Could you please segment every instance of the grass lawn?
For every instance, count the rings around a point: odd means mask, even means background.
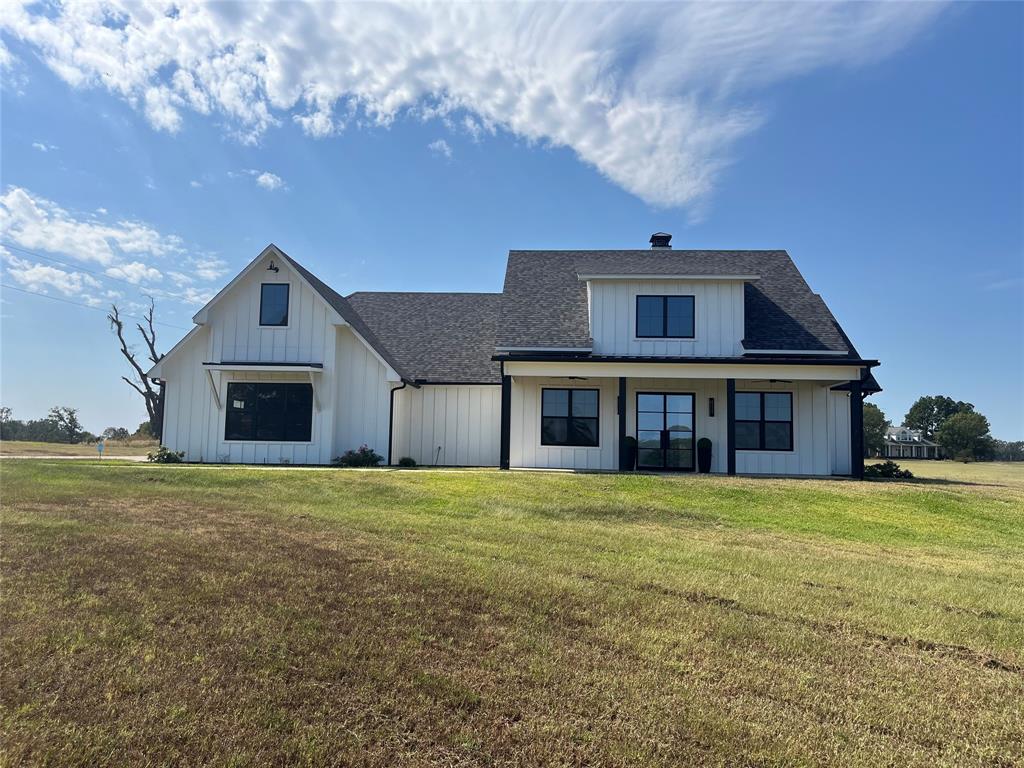
[[[1024,763],[1024,469],[1004,468],[1007,479],[969,476],[988,465],[956,465],[958,480],[866,482],[441,471],[393,472],[136,465],[11,459],[2,463],[2,593],[0,597],[0,740],[3,764],[432,765],[840,765],[1005,766]]]
[[[74,444],[0,440],[0,456],[83,456],[96,457],[98,454],[96,444]],[[156,449],[158,444],[154,441],[122,442],[110,440],[106,442],[103,456],[142,456]]]

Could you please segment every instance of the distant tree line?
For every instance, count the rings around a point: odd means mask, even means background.
[[[98,436],[84,429],[79,421],[77,409],[65,406],[52,407],[45,418],[23,421],[14,418],[10,407],[0,407],[0,440],[58,443],[95,443],[98,439],[125,441],[133,439],[152,439],[152,429],[148,420],[139,425],[134,433],[125,427],[109,427]]]
[[[924,437],[939,444],[948,458],[967,461],[974,460],[1024,461],[1024,441],[1010,442],[996,439],[990,433],[990,425],[986,417],[977,411],[973,404],[941,395],[919,397],[904,416],[902,426],[921,431]],[[864,450],[866,456],[882,454],[886,430],[892,425],[880,408],[872,403],[864,403]]]

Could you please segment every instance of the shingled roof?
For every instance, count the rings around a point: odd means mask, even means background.
[[[489,293],[362,292],[356,292],[345,298],[371,328],[413,381],[419,380],[455,383],[500,383],[500,365],[492,360],[501,294]]]
[[[798,351],[844,352],[848,357],[859,357],[822,299],[810,289],[786,251],[706,251],[656,250],[574,251],[510,251],[508,261],[496,342],[499,349],[556,349],[589,348],[592,343],[589,326],[586,285],[578,276],[592,274],[641,275],[703,275],[758,276],[758,280],[745,283],[745,327],[744,346],[748,349],[782,349]]]

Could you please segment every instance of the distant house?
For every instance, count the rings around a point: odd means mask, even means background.
[[[921,430],[917,430],[905,427],[891,427],[887,429],[882,452],[883,458],[908,458],[937,459],[942,458],[942,449],[940,445],[925,438]]]
[[[407,455],[420,464],[613,470],[695,470],[698,438],[712,441],[711,471],[726,474],[862,476],[862,398],[880,390],[870,370],[878,361],[862,358],[818,294],[811,290],[786,251],[672,251],[668,234],[656,233],[650,250],[578,251],[510,251],[502,293],[338,293],[274,245],[268,247],[193,317],[197,326],[147,374],[165,386],[164,444],[194,462],[318,464],[365,443],[394,464]]]

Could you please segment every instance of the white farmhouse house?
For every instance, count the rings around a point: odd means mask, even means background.
[[[395,464],[407,455],[420,464],[612,470],[695,470],[698,438],[711,439],[713,473],[825,476],[862,474],[862,398],[879,389],[870,369],[879,363],[860,356],[821,298],[812,292],[785,251],[672,251],[668,234],[656,233],[650,250],[586,251],[510,251],[502,293],[337,293],[273,244],[267,248],[193,317],[196,325],[147,375],[165,387],[163,444],[197,462],[325,464],[347,450],[366,444]]]

